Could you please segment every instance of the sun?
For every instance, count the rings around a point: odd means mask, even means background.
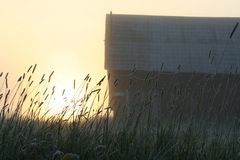
[[[55,92],[51,98],[49,103],[50,111],[49,113],[52,114],[52,115],[61,113],[66,106],[71,104],[71,101],[74,97],[74,90],[70,88],[71,87],[65,89],[64,87],[59,87],[57,88],[56,88]]]
[[[82,82],[78,82],[74,80],[71,84],[69,81],[63,81],[58,82],[56,86],[52,86],[50,90],[51,95],[48,99],[45,105],[46,106],[47,106],[45,110],[48,111],[48,117],[55,116],[63,116],[64,114],[64,119],[68,119],[73,117],[73,115],[76,117],[81,117],[87,118],[92,117],[96,115],[99,116],[103,116],[104,112],[106,112],[106,110],[108,103],[107,98],[103,96],[107,94],[102,91],[106,91],[106,87],[105,89],[101,86],[95,85],[89,82],[92,80],[87,76]]]

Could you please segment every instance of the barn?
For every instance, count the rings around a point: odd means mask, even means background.
[[[137,15],[131,15],[111,14],[106,14],[105,51],[105,68],[109,75],[109,93],[111,106],[115,112],[122,106],[127,106],[132,110],[139,110],[139,106],[147,108],[164,115],[171,114],[174,110],[183,113],[198,113],[200,109],[205,113],[210,111],[206,109],[211,108],[211,112],[225,114],[227,110],[232,113],[240,113],[240,86],[239,70],[240,64],[240,29],[238,26],[240,18],[200,17],[155,16]]]

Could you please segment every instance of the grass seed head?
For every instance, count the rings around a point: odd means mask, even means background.
[[[53,70],[49,77],[48,82],[52,81],[51,80],[51,78],[54,73],[54,72]]]
[[[32,64],[27,71],[27,73],[31,70],[32,66]]]
[[[32,72],[33,74],[35,72],[37,65],[38,64],[35,64],[33,69]]]
[[[79,160],[79,155],[71,153],[67,153],[63,156],[62,160]]]

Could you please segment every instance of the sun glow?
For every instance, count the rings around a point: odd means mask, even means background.
[[[81,83],[75,80],[72,83],[72,85],[68,85],[65,83],[58,83],[57,82],[58,86],[51,86],[49,92],[51,94],[47,100],[46,104],[45,105],[45,111],[48,111],[47,117],[55,116],[60,115],[64,115],[64,119],[68,119],[74,117],[72,116],[78,117],[82,116],[86,118],[88,118],[97,114],[98,116],[102,116],[105,114],[107,106],[108,106],[108,99],[107,88],[105,88],[106,85],[104,81],[102,85],[102,86],[98,84],[94,86],[92,82],[91,84],[91,79],[89,75],[87,75],[83,81]]]
[[[55,76],[55,72],[53,71],[48,74],[42,74],[40,77],[38,73],[39,71],[37,65],[32,65],[28,68],[18,77],[17,81],[11,82],[13,78],[9,79],[8,73],[0,72],[0,81],[1,85],[0,94],[0,104],[7,107],[6,109],[8,114],[14,114],[15,111],[21,112],[25,116],[32,119],[39,118],[42,120],[56,117],[57,118],[61,117],[65,119],[76,117],[80,117],[89,118],[95,115],[104,115],[108,106],[108,94],[107,81],[104,77],[99,81],[94,80],[88,75],[84,77],[77,80],[69,81],[68,77],[70,77],[70,75]],[[11,86],[9,83],[10,80]]]
[[[68,104],[70,107],[74,97],[74,90],[72,89],[64,89],[62,86],[61,88],[57,88],[54,95],[51,97],[49,105],[50,109],[50,110],[49,114],[52,115],[57,114],[62,112],[65,106],[66,107]]]

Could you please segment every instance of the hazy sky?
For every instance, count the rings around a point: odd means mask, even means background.
[[[56,74],[55,77],[60,86],[70,82],[74,79],[82,79],[88,72],[97,79],[104,75],[104,52],[105,14],[111,12],[121,14],[136,14],[159,15],[192,16],[209,16],[232,17],[240,17],[240,0],[144,0],[68,0],[0,0],[0,71],[10,72],[10,77],[14,78],[27,69],[32,64],[38,63],[39,73],[48,73],[55,69]]]

